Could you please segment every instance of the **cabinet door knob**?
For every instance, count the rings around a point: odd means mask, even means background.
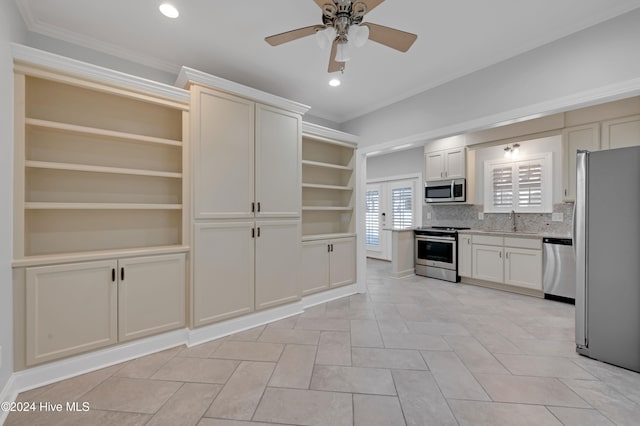
[[[502,258],[502,252],[499,252],[499,257]]]
[[[116,280],[116,272],[115,268],[112,268],[112,282],[115,282]]]
[[[121,281],[124,281],[125,277],[124,267],[121,267],[120,276],[121,274]]]
[[[331,246],[329,243],[327,246],[328,252],[331,252]]]
[[[260,227],[258,227],[257,230],[257,237],[260,237]]]
[[[261,204],[259,201],[257,204],[257,211],[260,212],[261,210]]]
[[[252,228],[251,230],[251,234],[252,238],[255,238],[255,228]]]
[[[251,211],[252,213],[255,212],[255,202],[252,202],[251,205]]]

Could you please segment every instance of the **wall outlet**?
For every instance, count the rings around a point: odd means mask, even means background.
[[[426,215],[427,220],[431,220],[432,218],[432,213],[430,212],[429,211]]]
[[[552,213],[552,221],[555,222],[563,222],[564,219],[562,211],[557,213]]]
[[[478,212],[478,220],[484,220],[484,212]]]

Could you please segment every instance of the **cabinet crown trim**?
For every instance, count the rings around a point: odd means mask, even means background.
[[[355,148],[359,140],[358,136],[312,123],[306,122],[302,122],[302,132],[312,138],[316,136],[345,143]]]
[[[183,66],[180,71],[174,86],[185,88],[191,83],[203,85],[253,100],[258,102],[277,107],[300,114],[305,113],[312,107],[284,98],[228,80],[188,67]]]
[[[190,93],[186,90],[140,77],[113,70],[37,49],[18,44],[12,43],[11,48],[14,61],[24,62],[28,64],[82,77],[118,86],[124,86],[128,88],[152,94],[183,103],[189,103]]]

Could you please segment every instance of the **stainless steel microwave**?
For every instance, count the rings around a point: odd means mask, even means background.
[[[454,179],[438,181],[430,181],[425,184],[425,203],[441,203],[464,202],[466,201],[466,181],[463,177],[459,179]]]

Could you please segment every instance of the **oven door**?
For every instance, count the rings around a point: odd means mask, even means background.
[[[416,264],[420,265],[438,267],[446,269],[456,270],[457,266],[457,245],[455,237],[443,236],[416,236],[415,241]]]

